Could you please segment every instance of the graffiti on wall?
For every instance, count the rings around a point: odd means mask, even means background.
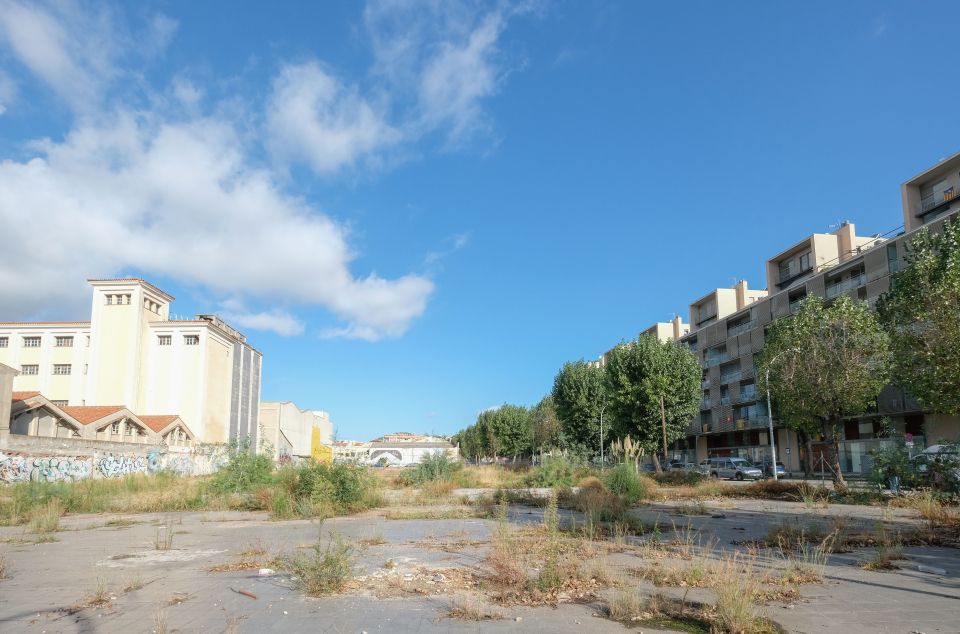
[[[143,449],[134,449],[128,452],[104,452],[91,448],[89,456],[61,456],[41,455],[17,452],[5,453],[0,451],[0,484],[9,484],[32,481],[72,481],[87,478],[113,478],[136,474],[153,474],[168,472],[183,476],[212,474],[229,461],[229,450],[225,447],[207,446],[186,451],[173,449],[164,451],[152,448],[144,453]]]
[[[31,481],[45,481],[49,482],[78,480],[91,477],[93,469],[93,459],[89,457],[39,457],[17,454],[11,455],[0,453],[0,482],[13,483]]]

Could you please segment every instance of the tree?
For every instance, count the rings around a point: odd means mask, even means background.
[[[861,414],[869,410],[889,377],[889,339],[876,314],[863,302],[855,302],[844,294],[830,302],[812,295],[802,301],[796,314],[791,318],[780,319],[770,326],[758,363],[760,389],[767,390],[766,374],[769,369],[771,397],[777,403],[779,416],[788,426],[813,434],[821,434],[832,446],[832,466],[835,489],[842,494],[846,489],[839,462],[839,437],[844,417]]]
[[[605,444],[610,435],[608,428],[604,428],[604,438],[600,433],[600,415],[606,399],[606,389],[603,370],[582,360],[565,364],[555,377],[552,394],[556,411],[565,440],[566,448],[591,455],[599,453],[601,445]]]
[[[530,451],[531,441],[529,412],[526,407],[515,405],[505,404],[498,408],[480,414],[486,418],[488,426],[496,440],[496,444],[499,455],[516,457]]]
[[[665,418],[666,442],[670,443],[685,436],[689,425],[699,412],[702,371],[697,357],[685,347],[675,342],[662,342],[652,335],[643,335],[633,342],[619,345],[610,353],[605,368],[610,411],[618,434],[622,436],[628,435],[644,450],[654,455],[655,465],[659,469],[656,453],[663,445]]]
[[[945,414],[960,414],[960,220],[948,220],[937,234],[923,228],[906,246],[905,268],[893,276],[890,290],[879,299],[877,307],[881,319],[891,337],[893,379],[930,411]]]
[[[562,442],[562,433],[552,395],[547,395],[530,410],[530,424],[532,436],[531,442],[533,451],[549,448],[560,447]]]

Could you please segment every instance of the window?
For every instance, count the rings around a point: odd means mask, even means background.
[[[128,423],[125,429],[126,435],[130,436],[134,435],[135,430],[134,426]]]
[[[163,346],[170,346],[172,343],[172,335],[158,335],[158,345]]]
[[[23,337],[23,347],[40,347],[41,343],[41,337],[37,336],[31,336],[29,337]]]
[[[112,305],[113,303],[113,295],[107,295],[105,296],[106,300],[105,302],[106,304],[107,305]]]
[[[730,400],[729,392],[728,387],[725,385],[721,387],[721,392],[720,405],[729,405],[731,401]]]
[[[30,364],[28,365],[21,365],[21,373],[24,375],[39,375],[39,365],[35,364]]]
[[[71,375],[71,364],[53,364],[53,375]]]
[[[119,435],[120,433],[120,423],[118,422],[113,422],[111,428],[111,433],[115,435]]]
[[[716,302],[713,299],[697,306],[697,317],[698,325],[716,316],[717,312]]]
[[[810,269],[810,251],[801,255],[799,259],[799,269],[801,272]]]
[[[199,335],[184,335],[184,344],[189,346],[194,345],[199,345]]]
[[[935,183],[924,186],[920,188],[922,212],[929,209],[944,201],[945,198],[944,193],[948,188],[946,178]]]
[[[891,245],[887,245],[886,249],[888,264],[888,269],[890,273],[895,273],[899,270],[898,253],[897,244],[893,244]]]
[[[73,343],[74,339],[72,336],[57,336],[55,339],[55,347],[73,347]]]
[[[64,407],[68,405],[68,401],[66,400],[53,400],[51,401],[55,406],[60,407]]]
[[[6,348],[8,347],[9,339],[8,337],[0,337],[0,348]]]

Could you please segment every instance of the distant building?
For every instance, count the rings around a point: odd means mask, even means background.
[[[449,440],[439,437],[398,432],[380,437],[373,440],[369,443],[369,453],[366,460],[371,465],[381,464],[387,466],[409,466],[421,462],[423,458],[431,455],[444,454],[453,459],[459,459],[459,448],[452,444]]]
[[[318,458],[317,453],[325,453],[320,447],[331,447],[332,443],[333,427],[327,412],[321,411],[302,410],[295,403],[288,401],[264,401],[260,403],[259,417],[262,433],[259,444],[270,449],[276,458],[286,455],[304,458],[313,457]]]
[[[13,381],[15,391],[40,393],[58,407],[123,406],[129,411],[178,416],[201,442],[222,442],[249,437],[256,443],[260,394],[261,354],[247,343],[244,336],[214,315],[201,315],[189,320],[170,319],[169,310],[173,297],[142,279],[89,279],[93,291],[90,321],[64,322],[0,322],[0,362],[20,371]]]

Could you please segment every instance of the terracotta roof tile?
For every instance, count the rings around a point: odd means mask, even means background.
[[[93,423],[109,415],[126,408],[120,405],[113,405],[109,406],[65,406],[60,409],[84,425]]]
[[[171,423],[179,417],[176,415],[143,415],[138,418],[145,423],[149,428],[155,432],[159,433]]]
[[[12,401],[19,401],[24,400],[35,397],[40,395],[40,392],[36,391],[13,391],[12,394]]]

